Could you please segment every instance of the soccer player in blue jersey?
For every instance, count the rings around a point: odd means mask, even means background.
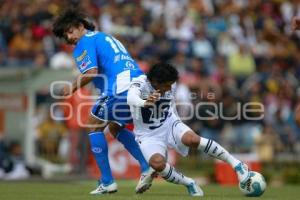
[[[94,31],[95,27],[92,23],[88,21],[85,15],[74,9],[69,9],[56,18],[53,24],[53,32],[56,37],[65,39],[70,45],[75,45],[73,55],[79,70],[82,73],[73,81],[71,91],[67,87],[63,89],[62,95],[67,96],[74,93],[78,89],[91,82],[93,82],[96,88],[101,91],[101,96],[92,109],[89,119],[89,124],[97,128],[90,128],[89,132],[90,146],[102,175],[99,181],[98,187],[89,194],[97,194],[112,193],[117,191],[117,186],[112,175],[109,163],[107,142],[104,135],[104,130],[107,126],[111,134],[121,142],[130,153],[140,163],[142,175],[136,188],[136,193],[141,193],[150,188],[152,181],[152,175],[153,171],[149,166],[144,158],[140,149],[136,142],[133,134],[123,127],[131,121],[129,106],[127,104],[127,92],[132,78],[141,75],[142,73],[137,64],[131,57],[122,43],[112,36],[102,32]]]

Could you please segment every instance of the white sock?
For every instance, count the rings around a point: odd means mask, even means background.
[[[193,181],[194,180],[190,178],[185,176],[181,173],[176,171],[176,169],[168,164],[167,162],[164,170],[159,173],[166,181],[171,182],[175,184],[181,184],[186,186],[190,185]]]
[[[215,158],[223,161],[229,164],[234,168],[236,166],[241,162],[234,157],[225,149],[219,144],[213,140],[201,137],[200,139],[200,143],[198,147],[198,149],[211,156]]]

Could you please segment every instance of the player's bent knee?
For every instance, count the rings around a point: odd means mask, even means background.
[[[184,134],[182,138],[182,142],[183,144],[192,148],[197,148],[199,144],[200,140],[200,137],[195,133],[191,131],[188,131],[188,132]]]
[[[193,135],[193,137],[191,139],[191,145],[193,148],[197,148],[199,145],[200,141],[200,137],[197,135]]]
[[[163,170],[165,167],[166,162],[164,157],[163,156],[159,154],[154,154],[156,155],[153,155],[150,159],[149,163],[151,167],[155,170],[159,172]]]
[[[161,172],[165,167],[165,162],[151,162],[150,165],[155,171]]]

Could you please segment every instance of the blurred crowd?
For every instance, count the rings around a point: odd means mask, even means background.
[[[73,0],[69,1],[51,0],[0,0],[0,63],[1,67],[24,66],[41,69],[47,67],[56,69],[75,67],[71,55],[72,49],[55,39],[51,31],[51,20],[63,9],[71,6],[76,6],[89,15],[100,30],[112,34],[123,42],[143,70],[147,71],[151,65],[158,60],[168,61],[175,65],[179,71],[181,76],[178,91],[179,113],[196,132],[204,136],[210,137],[224,144],[231,150],[241,152],[257,151],[263,160],[272,160],[276,152],[286,151],[295,153],[299,152],[300,130],[296,124],[294,118],[296,108],[300,103],[300,89],[299,85],[300,69],[300,32],[293,33],[290,26],[291,18],[296,15],[300,15],[300,0],[287,1],[281,0],[98,0]],[[199,116],[203,118],[210,120],[199,120]],[[192,110],[187,104],[194,105]],[[248,102],[257,103],[249,106]],[[213,118],[211,113],[216,113]]]

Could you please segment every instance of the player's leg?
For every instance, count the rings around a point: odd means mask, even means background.
[[[166,181],[177,184],[181,184],[187,186],[193,182],[193,179],[190,178],[185,176],[177,171],[174,167],[167,163],[165,157],[159,153],[154,153],[156,154],[152,155],[149,161],[150,166],[162,176]]]
[[[114,122],[110,122],[109,125],[109,129],[112,134],[118,139],[118,141],[122,143],[126,149],[139,163],[141,168],[141,173],[145,172],[149,170],[149,166],[142,153],[139,147],[139,146],[135,140],[135,138],[134,134],[127,129],[126,129],[122,127],[118,124]]]
[[[132,122],[131,111],[130,113],[130,108],[127,103],[127,93],[125,92],[117,96],[112,98],[107,102],[108,110],[108,118],[110,122],[109,127],[110,133],[121,142],[128,151],[139,163],[141,167],[141,172],[145,172],[149,170],[149,166],[144,157],[139,147],[139,146],[135,140],[135,137],[133,133],[123,127],[130,122]]]
[[[158,172],[160,176],[166,180],[167,181],[176,184],[180,184],[186,186],[190,195],[195,196],[203,196],[204,194],[203,192],[193,179],[186,176],[181,173],[168,163],[166,161],[165,157],[158,153],[157,153],[153,155],[152,155],[149,161],[150,166]]]
[[[149,166],[142,153],[139,146],[135,140],[134,134],[128,130],[122,127],[118,124],[114,122],[110,122],[109,125],[109,129],[110,133],[120,141],[124,146],[127,151],[139,162],[141,170],[141,176],[138,184],[136,188],[136,193],[142,193],[144,192],[151,187],[152,181],[153,180],[152,175],[154,172]]]
[[[110,123],[110,131],[124,146],[133,157],[140,163],[142,175],[136,188],[136,193],[142,193],[151,187],[153,178],[151,176],[153,172],[150,168],[143,155],[137,143],[133,134],[129,131],[123,128],[124,125],[132,122],[131,114],[130,109],[127,103],[127,94],[125,91],[124,93],[112,98],[107,102],[108,112],[108,117],[109,121],[115,123]]]
[[[181,137],[181,143],[191,148],[200,150],[205,153],[215,158],[223,161],[231,165],[235,170],[241,183],[245,183],[248,180],[249,176],[249,171],[247,165],[246,165],[239,160],[237,159],[233,156],[224,148],[219,144],[213,140],[198,136],[197,134],[190,129],[186,131],[185,131]],[[185,125],[182,122],[181,126]]]
[[[92,114],[90,115],[88,124],[89,126],[88,131],[89,129],[89,134],[90,146],[98,167],[101,172],[102,177],[99,178],[99,182],[98,187],[94,190],[89,193],[94,195],[94,194],[98,195],[99,194],[112,193],[117,191],[117,185],[114,180],[111,170],[108,157],[108,147],[106,139],[104,134],[103,131],[107,123],[106,121],[97,118],[95,110],[96,110],[100,107],[97,103],[93,109]]]
[[[202,191],[193,179],[190,178],[185,176],[181,173],[179,172],[172,166],[166,161],[167,145],[161,140],[163,139],[159,137],[157,138],[143,138],[141,142],[139,139],[139,144],[144,155],[146,160],[147,160],[152,168],[162,177],[167,181],[176,184],[180,184],[186,186],[191,196],[203,196],[203,192]]]

